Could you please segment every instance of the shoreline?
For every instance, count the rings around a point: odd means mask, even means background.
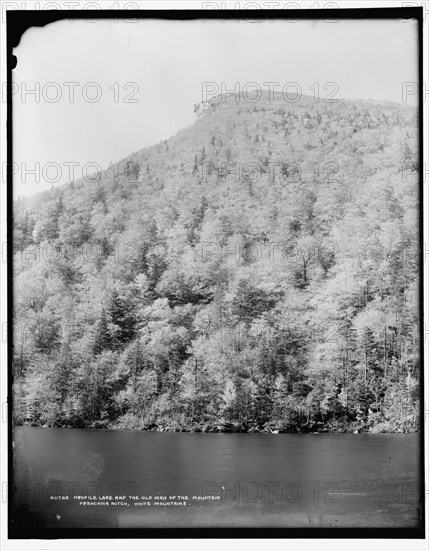
[[[366,428],[354,429],[350,428],[334,429],[329,430],[326,427],[320,430],[310,429],[305,430],[297,428],[293,430],[250,427],[248,428],[236,425],[232,426],[205,426],[197,425],[193,427],[176,427],[157,425],[152,425],[142,428],[128,427],[107,425],[105,426],[56,426],[27,423],[15,423],[12,427],[30,427],[60,429],[86,429],[112,431],[156,432],[159,433],[182,433],[227,434],[236,433],[251,435],[278,435],[282,434],[293,435],[322,435],[343,434],[394,435],[392,434],[404,435],[419,434],[420,430],[410,431],[377,431]]]

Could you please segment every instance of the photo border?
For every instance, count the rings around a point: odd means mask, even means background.
[[[12,164],[13,160],[12,60],[13,50],[26,30],[35,26],[41,27],[60,20],[81,19],[122,19],[201,20],[228,19],[254,20],[295,19],[301,20],[328,19],[415,19],[418,23],[418,68],[419,90],[418,112],[419,120],[419,173],[420,281],[420,304],[424,303],[424,279],[423,274],[424,258],[423,207],[424,164],[423,159],[423,7],[404,7],[370,8],[242,10],[233,9],[211,10],[198,9],[180,10],[155,10],[151,9],[131,10],[36,10],[6,11],[7,49],[7,248],[12,251],[13,215]],[[8,493],[8,539],[134,539],[138,538],[153,539],[181,539],[185,538],[214,539],[270,539],[274,538],[289,539],[325,539],[329,538],[358,539],[425,539],[425,519],[426,505],[424,496],[425,462],[424,345],[424,330],[423,315],[421,311],[420,336],[420,468],[419,472],[421,511],[421,526],[414,528],[343,528],[339,527],[313,528],[226,527],[116,528],[61,528],[17,529],[13,522],[14,496],[13,489]],[[8,487],[13,488],[13,452],[12,448],[13,428],[12,422],[13,414],[12,381],[13,331],[9,330],[8,344]],[[7,321],[9,327],[13,327],[13,256],[9,253],[7,268],[7,294],[8,298]]]

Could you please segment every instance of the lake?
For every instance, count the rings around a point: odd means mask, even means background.
[[[168,433],[103,430],[14,427],[15,525],[28,528],[95,527],[300,527],[418,527],[420,510],[419,497],[419,434],[244,434]]]

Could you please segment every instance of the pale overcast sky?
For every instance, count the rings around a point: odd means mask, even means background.
[[[135,151],[168,138],[195,120],[193,105],[202,100],[202,82],[215,82],[220,87],[223,81],[231,91],[237,81],[242,88],[247,82],[256,82],[265,90],[264,82],[280,82],[278,89],[291,82],[299,83],[303,94],[312,95],[311,86],[318,81],[321,99],[334,88],[323,91],[324,83],[335,82],[338,88],[337,98],[383,99],[401,103],[403,82],[417,82],[417,24],[413,21],[341,21],[334,23],[267,21],[257,23],[228,21],[191,22],[147,20],[130,23],[102,20],[94,22],[64,20],[41,28],[32,28],[24,34],[16,51],[18,65],[14,73],[14,161],[19,166],[14,181],[14,197],[31,194],[68,181],[72,163],[79,163],[74,169],[75,180],[80,179],[84,170],[93,171],[86,163],[95,163],[103,168]],[[410,94],[407,103],[417,105],[417,95]],[[30,172],[36,168],[40,181]],[[37,97],[29,92],[36,89]],[[74,91],[74,102],[69,100]]]

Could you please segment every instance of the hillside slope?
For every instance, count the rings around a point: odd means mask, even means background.
[[[141,429],[279,431],[336,430],[411,431],[418,429],[419,364],[417,111],[409,107],[390,103],[351,100],[328,103],[304,97],[293,103],[278,95],[253,101],[230,95],[214,99],[194,124],[166,141],[133,154],[99,174],[92,182],[81,180],[28,199],[21,199],[14,204],[14,300],[15,322],[13,366],[16,422],[55,426],[119,427]]]

